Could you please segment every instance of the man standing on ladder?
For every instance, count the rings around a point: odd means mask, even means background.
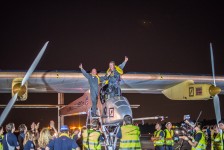
[[[87,73],[83,68],[82,64],[80,64],[79,67],[80,68],[82,73],[88,80],[90,87],[90,93],[92,104],[92,114],[90,114],[94,117],[98,117],[96,113],[97,103],[98,99],[99,87],[100,82],[104,82],[102,81],[106,80],[107,76],[101,77],[100,78],[97,74],[97,71],[94,67],[91,72],[92,73]]]

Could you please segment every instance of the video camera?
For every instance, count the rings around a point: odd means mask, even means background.
[[[174,141],[177,142],[179,141],[181,135],[182,136],[186,136],[188,137],[193,136],[194,132],[194,126],[195,126],[194,122],[190,120],[190,115],[184,115],[184,123],[182,123],[180,127],[175,129],[174,130]]]

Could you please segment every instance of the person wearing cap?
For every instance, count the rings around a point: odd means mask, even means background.
[[[72,140],[69,136],[69,129],[67,125],[62,125],[60,129],[60,133],[61,132],[58,138],[55,139],[50,142],[46,149],[46,150],[50,150],[50,147],[53,147],[54,150],[80,150],[80,149],[76,143],[76,142]]]
[[[6,132],[7,132],[3,139],[3,150],[14,150],[16,147],[16,149],[20,149],[19,143],[18,143],[16,135],[14,134],[15,128],[15,127],[14,123],[10,123],[6,125]]]
[[[224,149],[224,120],[220,120],[218,123],[219,127],[222,131],[222,137],[221,135],[222,141],[222,146]]]
[[[88,129],[83,130],[82,136],[83,140],[83,149],[86,150],[101,150],[101,146],[100,141],[104,140],[103,139],[101,133],[99,131],[99,123],[97,119],[93,119],[91,125],[91,129],[88,130]]]
[[[162,126],[160,123],[156,123],[155,127],[156,131],[154,132],[154,136],[150,139],[152,140],[154,144],[155,150],[164,150],[164,137],[165,135],[163,130],[161,130]]]
[[[92,116],[96,117],[97,116],[96,114],[97,104],[98,98],[99,88],[99,84],[105,80],[106,78],[107,80],[107,76],[101,77],[100,78],[97,74],[97,71],[94,67],[91,71],[91,73],[87,73],[83,68],[82,64],[80,64],[79,67],[80,68],[82,73],[88,80],[90,87],[90,93],[92,104]]]
[[[4,136],[4,134],[3,136],[4,131],[2,126],[0,126],[0,150],[3,150],[3,142],[2,144]]]
[[[200,123],[196,123],[196,126],[195,124],[194,129],[196,133],[193,139],[191,140],[186,136],[179,137],[181,138],[187,141],[189,141],[187,142],[191,145],[192,149],[193,150],[206,150],[206,139],[205,135],[201,130],[201,125]]]
[[[126,115],[123,120],[123,127],[122,125],[117,135],[117,138],[120,138],[120,144],[119,149],[122,150],[132,149],[137,150],[141,150],[141,145],[139,135],[140,137],[140,131],[139,127],[132,124],[132,117],[128,115]]]
[[[167,122],[165,126],[166,126],[166,129],[164,130],[165,136],[165,150],[173,150],[174,149],[173,145],[174,147],[174,139],[173,141],[174,131],[172,129],[172,123],[171,122]]]
[[[118,66],[116,65],[114,61],[110,61],[109,66],[109,67],[106,73],[107,73],[108,79],[108,89],[110,97],[119,96],[121,96],[120,82],[121,78],[120,76],[123,74],[123,70],[128,60],[128,58],[126,55],[124,60],[123,63]]]
[[[18,141],[20,146],[20,150],[23,150],[24,148],[23,144],[25,136],[27,129],[26,125],[25,124],[21,124],[21,126],[20,124],[18,128],[19,132]]]

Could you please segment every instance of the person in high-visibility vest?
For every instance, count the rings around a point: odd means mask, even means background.
[[[201,130],[201,125],[198,121],[194,127],[194,129],[196,132],[196,133],[193,139],[191,140],[186,136],[179,137],[181,138],[187,141],[188,141],[188,143],[193,147],[190,149],[195,150],[206,150],[206,139],[205,135]]]
[[[101,150],[101,146],[100,141],[104,140],[103,139],[101,134],[99,130],[98,132],[99,127],[99,123],[97,119],[96,119],[92,121],[91,125],[91,129],[87,129],[83,130],[82,136],[83,138],[83,149],[86,150]]]
[[[214,129],[214,133],[213,131],[211,137],[212,141],[212,145],[211,149],[214,150],[223,150],[223,145],[222,141],[223,143],[222,138],[222,133],[220,133],[220,130],[216,124],[213,128]]]
[[[155,127],[156,131],[155,130],[154,135],[155,136],[151,137],[151,141],[152,140],[154,144],[155,150],[164,150],[164,137],[165,135],[163,130],[161,130],[162,126],[160,123],[156,123]]]
[[[92,104],[92,116],[95,117],[97,116],[96,112],[97,106],[98,97],[99,89],[99,84],[108,78],[106,77],[108,76],[100,77],[97,75],[97,71],[94,67],[91,71],[91,73],[87,73],[83,68],[82,64],[80,64],[79,67],[80,68],[82,73],[88,80],[90,87],[90,93]]]
[[[139,127],[132,124],[132,117],[128,115],[126,115],[123,120],[123,127],[122,125],[116,137],[120,139],[120,143],[119,150],[126,150],[130,149],[135,150],[141,150],[140,135],[140,131]]]
[[[221,135],[222,142],[222,146],[224,149],[224,120],[220,120],[218,123],[220,124],[218,124],[221,131],[222,137]]]
[[[3,150],[3,144],[2,144],[4,136],[3,133],[4,131],[2,126],[0,126],[0,150]]]
[[[172,123],[171,122],[167,122],[165,126],[166,126],[166,129],[164,130],[165,136],[165,149],[168,150],[173,150],[174,149],[173,145],[174,147],[174,139],[173,141],[174,131],[172,129]]]

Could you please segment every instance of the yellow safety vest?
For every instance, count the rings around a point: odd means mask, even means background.
[[[126,125],[121,127],[121,132],[122,136],[120,140],[120,148],[118,149],[123,150],[141,150],[141,145],[139,137],[140,135],[140,130],[138,126],[130,125]]]
[[[174,131],[172,130],[168,131],[170,130],[166,129],[164,130],[165,134],[165,145],[172,146],[174,146],[174,140],[173,139]]]
[[[199,131],[195,134],[201,133],[202,135],[202,136],[199,142],[196,147],[193,147],[192,145],[192,150],[206,150],[206,139],[204,133],[201,131]]]
[[[159,140],[152,141],[154,142],[154,146],[163,146],[164,144],[164,137],[163,137]],[[160,133],[164,131],[160,130],[159,131],[155,131],[154,133],[154,137],[158,137],[156,138],[160,137]]]
[[[3,145],[4,144],[0,143],[0,150],[3,150]],[[5,135],[0,135],[0,137],[3,141],[4,136]]]
[[[212,150],[223,150],[223,141],[222,136],[219,132],[218,134],[216,134],[215,138],[213,135],[212,138]]]
[[[83,148],[86,150],[101,150],[101,146],[99,142],[100,132],[96,131],[92,129],[88,130],[84,130],[83,133]]]

